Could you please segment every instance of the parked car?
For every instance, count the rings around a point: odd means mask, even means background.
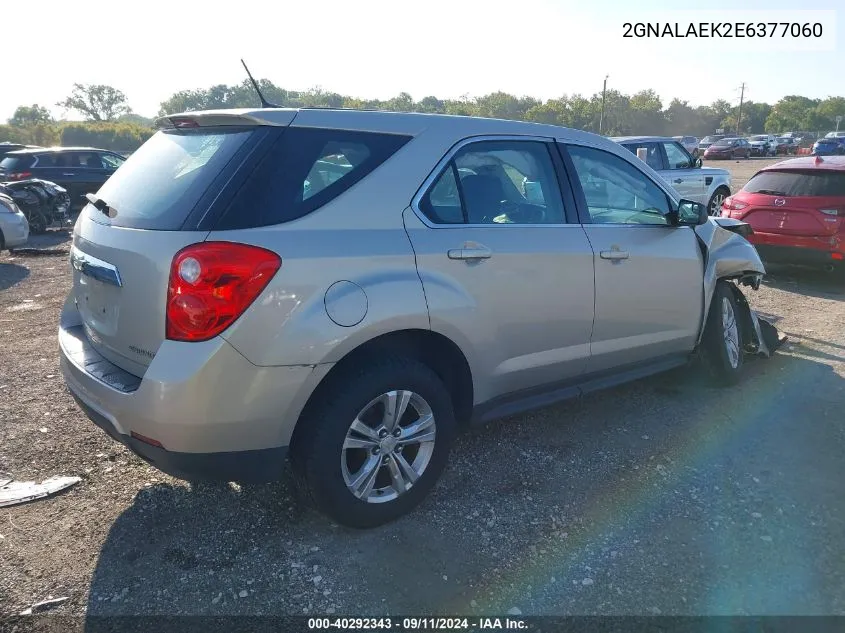
[[[702,153],[714,143],[724,138],[728,135],[720,134],[706,136],[699,141],[699,152]]]
[[[818,156],[845,155],[845,137],[836,137],[826,136],[815,141],[812,147],[812,154]]]
[[[772,156],[776,155],[777,138],[773,135],[753,135],[747,139],[751,147],[751,154],[754,156]]]
[[[29,225],[26,218],[12,198],[0,193],[0,251],[6,249],[10,249],[22,246],[28,241],[29,233]]]
[[[29,227],[30,233],[36,235],[44,233],[49,227],[57,222],[62,226],[70,222],[69,213],[70,199],[65,189],[51,182],[38,179],[26,180],[0,183],[0,193],[11,198],[26,217]]]
[[[617,137],[612,139],[636,155],[638,148],[645,148],[647,152],[647,164],[653,169],[684,198],[698,202],[707,206],[710,215],[720,216],[722,202],[731,192],[730,186],[731,176],[729,171],[718,168],[702,167],[700,159],[693,158],[683,146],[676,140],[664,137]]]
[[[727,137],[715,142],[704,153],[704,158],[711,159],[748,159],[751,155],[751,148],[749,143],[745,138]]]
[[[798,139],[791,137],[776,137],[775,155],[793,155],[797,153],[799,146],[800,139]]]
[[[749,238],[765,261],[810,265],[845,274],[845,156],[827,157],[799,157],[776,163],[757,172],[740,191],[724,201],[722,215],[749,223],[754,231]]]
[[[828,132],[825,136],[825,138],[845,138],[845,130],[841,131],[834,131]]]
[[[85,194],[96,191],[116,170],[126,159],[122,156],[114,152],[92,148],[76,147],[53,147],[55,148],[28,149],[11,152],[0,161],[0,181],[11,181],[37,178],[53,182],[66,189],[71,200],[71,208],[75,210],[81,208],[85,203]]]
[[[699,157],[699,138],[692,136],[676,136],[672,138],[679,142],[689,154],[695,158]]]
[[[738,285],[758,287],[765,270],[739,221],[708,217],[705,206],[686,200],[627,150],[604,137],[560,127],[480,118],[348,110],[268,108],[173,115],[156,122],[160,129],[89,200],[74,228],[70,257],[74,281],[59,321],[60,361],[66,384],[84,411],[110,435],[165,472],[184,478],[259,481],[280,478],[286,453],[316,506],[343,524],[364,527],[395,519],[422,501],[443,470],[454,434],[468,422],[489,420],[679,366],[699,351],[724,383],[738,380],[746,353],[768,354],[771,350]],[[330,183],[323,179],[321,161],[342,154],[348,173]],[[519,188],[531,182],[530,199]]]

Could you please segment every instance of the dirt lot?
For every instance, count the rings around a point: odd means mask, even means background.
[[[334,526],[298,501],[288,485],[247,488],[212,486],[195,488],[155,471],[104,435],[78,411],[62,383],[58,367],[56,333],[58,312],[68,289],[67,234],[32,241],[39,249],[0,257],[0,470],[20,479],[40,480],[53,475],[80,475],[82,482],[62,495],[0,511],[0,614],[15,613],[47,597],[70,597],[56,612],[100,614],[502,613],[515,607],[525,614],[845,614],[845,429],[845,289],[821,274],[776,269],[759,292],[747,291],[753,307],[774,319],[792,341],[771,360],[751,362],[741,385],[724,390],[709,387],[693,369],[655,377],[575,402],[495,423],[460,438],[442,483],[418,511],[391,525],[361,533]],[[739,187],[763,161],[727,162]]]

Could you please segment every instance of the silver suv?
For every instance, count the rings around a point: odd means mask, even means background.
[[[644,137],[617,137],[612,139],[636,154],[638,150],[645,150],[645,161],[671,186],[675,189],[682,198],[706,205],[710,215],[720,216],[723,200],[731,195],[731,173],[725,169],[702,166],[702,160],[691,155],[680,142],[672,138],[662,137]]]
[[[252,482],[279,479],[286,454],[317,506],[342,524],[368,527],[396,518],[419,503],[441,475],[455,433],[473,421],[486,421],[677,367],[702,349],[716,376],[729,383],[737,379],[746,353],[767,353],[769,346],[735,281],[757,286],[765,270],[754,248],[740,235],[748,226],[729,218],[709,219],[703,206],[682,199],[630,151],[600,136],[551,126],[475,118],[361,111],[261,109],[184,114],[159,120],[160,129],[90,199],[74,227],[71,255],[73,286],[60,317],[61,366],[68,387],[85,413],[111,436],[165,472],[181,478]]]

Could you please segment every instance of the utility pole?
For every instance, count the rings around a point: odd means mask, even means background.
[[[840,123],[842,121],[843,117],[842,115],[837,115],[835,119],[836,123],[836,132],[838,132]]]
[[[606,75],[603,86],[601,107],[600,118],[599,134],[601,135],[603,132],[603,121],[605,109],[605,103],[607,80],[610,75]]]
[[[745,85],[743,81],[741,88],[741,94],[738,113],[736,129],[736,135],[739,136],[740,127],[742,114],[742,109],[744,98],[744,91]]]

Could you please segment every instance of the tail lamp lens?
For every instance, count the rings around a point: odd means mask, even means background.
[[[281,258],[271,251],[250,245],[226,242],[206,242],[189,246],[177,253],[171,264],[168,292],[166,320],[166,335],[169,340],[192,341],[204,341],[218,335],[234,323],[261,293],[282,265]]]
[[[730,211],[739,211],[748,207],[748,204],[735,199],[733,196],[728,196],[723,202],[722,209]]]

